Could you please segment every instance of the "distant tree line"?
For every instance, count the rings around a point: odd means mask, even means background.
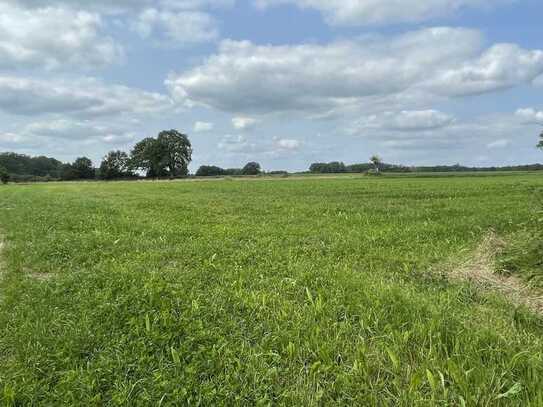
[[[0,183],[11,181],[85,180],[98,179],[108,180],[147,177],[152,178],[165,177],[172,178],[188,176],[188,167],[192,159],[192,146],[187,136],[175,130],[161,131],[156,138],[148,137],[137,143],[129,153],[118,150],[109,152],[102,160],[99,167],[95,168],[88,157],[79,157],[72,163],[63,163],[56,159],[43,156],[34,157],[10,152],[0,153]],[[373,155],[367,163],[346,165],[338,161],[311,164],[308,172],[318,174],[367,173],[378,175],[382,172],[408,173],[413,172],[468,172],[491,171],[526,171],[543,170],[543,164],[513,166],[471,167],[459,165],[415,166],[407,166],[384,163],[379,156]],[[211,165],[200,166],[195,175],[201,177],[224,176],[254,176],[264,173],[258,162],[249,162],[242,168],[223,168]],[[275,171],[267,174],[276,175],[288,175],[287,171]],[[543,150],[543,132],[536,147]]]
[[[224,169],[220,167],[214,166],[208,166],[206,165],[199,167],[195,175],[200,177],[219,176],[224,176],[259,175],[262,173],[262,169],[259,163],[253,162],[249,162],[242,168],[234,168]]]
[[[175,130],[162,131],[156,138],[146,138],[136,144],[130,154],[119,150],[109,152],[103,159],[99,167],[95,168],[91,160],[86,157],[79,157],[72,163],[63,163],[57,159],[41,156],[35,157],[14,153],[0,153],[0,181],[4,183],[11,181],[84,180],[101,179],[105,180],[134,178],[143,176],[152,178],[163,177],[175,178],[188,175],[188,167],[192,159],[192,146],[187,136]]]
[[[357,173],[365,173],[375,171],[379,172],[400,173],[425,172],[468,172],[501,171],[534,171],[543,170],[543,164],[538,164],[511,166],[471,167],[458,164],[452,165],[422,166],[407,166],[383,163],[365,163],[346,165],[342,162],[332,162],[328,163],[315,163],[310,166],[309,173],[324,174]]]

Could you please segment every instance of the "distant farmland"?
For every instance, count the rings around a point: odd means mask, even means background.
[[[543,326],[541,316],[499,292],[448,274],[474,254],[490,232],[506,243],[537,232],[542,219],[543,176],[529,173],[471,177],[347,177],[262,180],[233,180],[198,182],[57,183],[0,187],[0,232],[3,242],[0,290],[0,401],[7,405],[425,405],[543,405]],[[510,265],[513,257],[492,259]],[[530,285],[519,270],[518,278]]]

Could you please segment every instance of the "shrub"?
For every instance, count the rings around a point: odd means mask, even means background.
[[[10,179],[10,175],[6,169],[7,168],[1,167],[0,168],[0,181],[2,184],[6,184],[8,183]]]

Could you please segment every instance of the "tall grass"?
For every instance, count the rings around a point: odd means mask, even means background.
[[[0,286],[0,398],[6,405],[372,405],[543,405],[543,327],[540,319],[494,295],[482,293],[467,284],[449,282],[428,272],[431,265],[475,245],[490,227],[504,236],[535,220],[543,179],[534,175],[434,179],[388,178],[167,183],[59,184],[5,187],[0,190],[0,229],[8,242],[4,257],[8,269]]]

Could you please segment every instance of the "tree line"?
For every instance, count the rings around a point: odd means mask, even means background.
[[[175,130],[161,131],[156,138],[150,137],[144,139],[137,143],[130,153],[118,150],[109,152],[102,160],[98,168],[94,167],[92,161],[87,157],[79,157],[72,163],[63,163],[57,159],[41,156],[35,157],[14,153],[0,153],[0,176],[3,183],[11,179],[15,181],[70,180],[89,180],[98,178],[105,180],[138,178],[142,176],[154,178],[163,177],[175,178],[188,175],[188,167],[192,159],[192,146],[187,136]]]
[[[129,179],[145,177],[152,178],[173,178],[189,176],[188,166],[192,160],[192,146],[188,136],[175,130],[161,131],[156,138],[148,137],[137,143],[129,153],[120,150],[110,151],[102,160],[99,167],[95,168],[88,157],[79,157],[72,163],[64,163],[56,159],[43,156],[31,157],[27,155],[8,152],[0,154],[0,182],[6,183],[10,180],[17,181],[80,180],[103,179],[101,180]],[[472,167],[457,165],[419,166],[407,166],[384,163],[379,156],[373,155],[367,163],[346,165],[338,161],[311,164],[308,172],[318,174],[337,173],[369,173],[378,174],[382,172],[462,172],[493,171],[522,171],[543,170],[543,165],[539,164],[514,166],[490,167]],[[242,168],[223,168],[211,165],[203,165],[194,174],[199,177],[258,175],[264,173],[258,162],[249,162]],[[267,174],[276,175],[287,175],[287,171],[275,171]],[[543,132],[536,147],[543,150]]]
[[[33,157],[27,155],[8,152],[0,154],[0,182],[6,183],[10,180],[22,182],[27,181],[41,181],[60,180],[67,181],[100,179],[104,180],[145,178],[176,178],[188,176],[189,172],[188,168],[192,158],[192,146],[188,137],[176,130],[161,131],[156,138],[150,137],[144,139],[137,143],[129,153],[120,150],[110,151],[102,160],[98,168],[94,167],[92,160],[87,157],[78,157],[71,163],[64,163],[56,159],[43,156]],[[215,166],[203,166],[198,169],[196,176],[251,175],[258,175],[262,173],[262,169],[259,163],[249,162],[242,168],[223,169]]]

